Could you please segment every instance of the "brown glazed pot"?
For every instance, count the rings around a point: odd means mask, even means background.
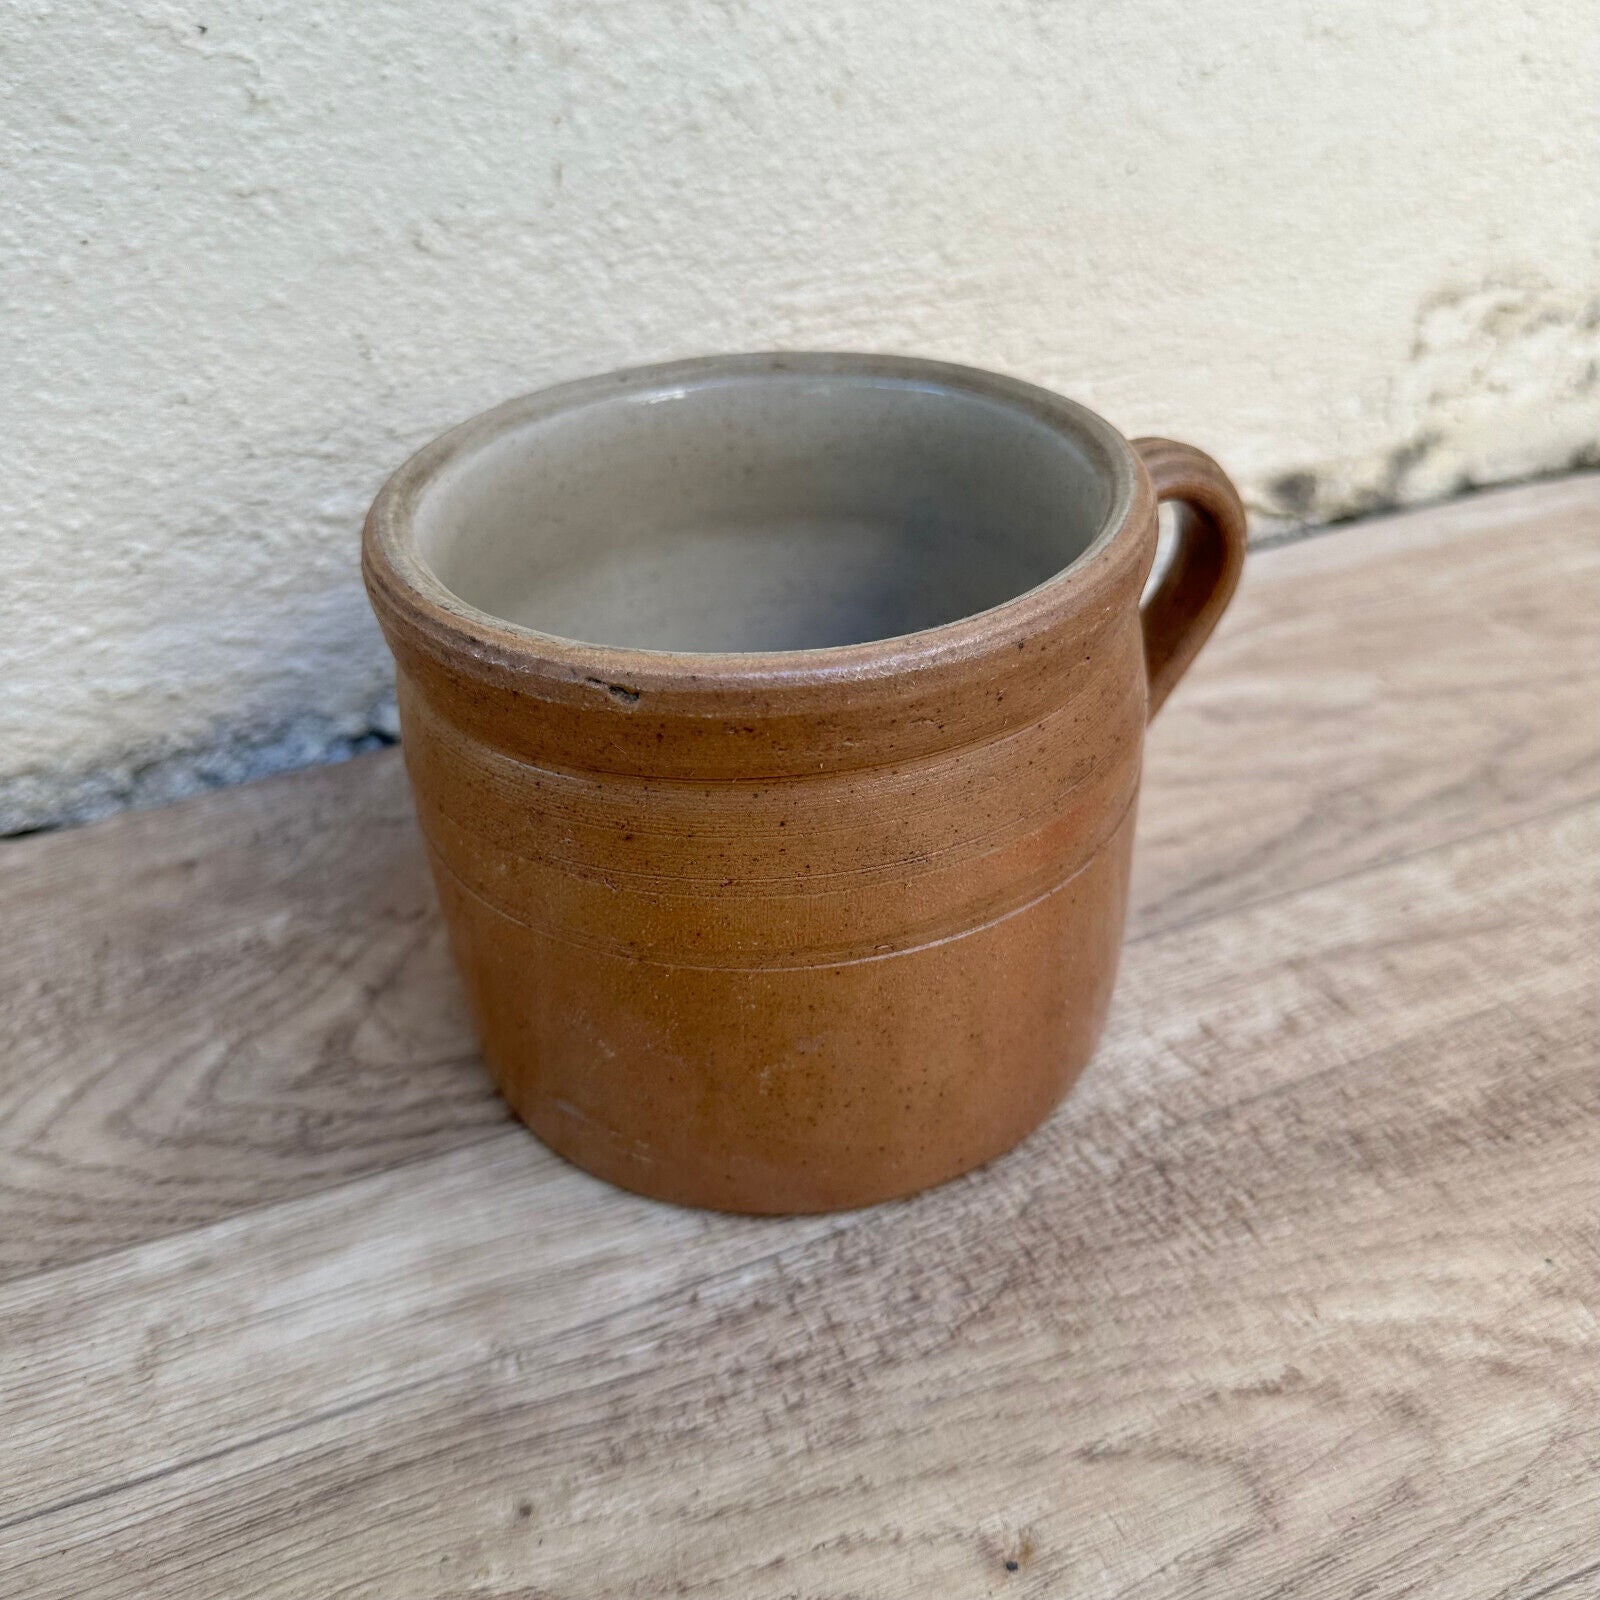
[[[451,936],[491,1069],[507,1100],[545,1142],[579,1165],[626,1188],[680,1203],[754,1212],[803,1212],[868,1204],[945,1180],[1007,1151],[1054,1107],[1090,1058],[1107,1010],[1121,943],[1144,726],[1213,628],[1241,572],[1246,525],[1236,492],[1212,460],[1162,439],[1129,443],[1100,418],[1055,394],[978,370],[888,356],[779,354],[697,360],[585,380],[513,402],[461,426],[415,455],[383,488],[366,522],[363,570],[397,664],[406,761]],[[1162,499],[1181,502],[1175,560],[1141,611]]]

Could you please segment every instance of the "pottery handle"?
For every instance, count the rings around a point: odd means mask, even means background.
[[[1159,502],[1178,501],[1177,543],[1170,564],[1143,607],[1141,616],[1149,684],[1149,715],[1153,717],[1212,632],[1235,591],[1244,561],[1247,539],[1245,511],[1235,487],[1215,461],[1194,447],[1162,438],[1143,438],[1132,441],[1152,480]]]

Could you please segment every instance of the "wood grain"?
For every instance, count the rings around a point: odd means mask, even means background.
[[[269,1595],[290,1569],[302,1593],[648,1595],[980,1593],[1026,1559],[1026,1593],[1117,1593],[1352,1592],[1340,1523],[1364,1529],[1353,1559],[1417,1569],[1416,1594],[1487,1594],[1470,1559],[1489,1528],[1520,1527],[1515,1577],[1540,1577],[1600,1507],[1592,1200],[1597,1092],[1588,987],[1595,899],[1580,870],[1600,840],[1599,805],[1402,863],[1141,944],[1105,1055],[1068,1108],[1011,1160],[934,1196],[850,1218],[775,1224],[681,1212],[614,1194],[516,1137],[14,1286],[0,1293],[9,1446],[1,1576],[40,1594],[118,1594],[131,1558],[155,1593]]]
[[[1600,669],[1600,476],[1584,475],[1366,523],[1252,558],[1234,606],[1149,739],[1133,888],[1135,933],[1221,910],[1600,795],[1600,747],[1595,716]]]
[[[388,752],[0,848],[0,1278],[79,1260],[494,1136],[505,1115],[484,1081],[450,968],[396,753]],[[1600,476],[1586,475],[1369,524],[1255,557],[1234,607],[1149,739],[1129,938],[1600,795],[1593,708],[1600,683]]]
[[[51,1596],[801,1596],[1404,1596],[1520,1600],[1600,1594],[1600,1125],[1597,480],[1580,478],[1337,534],[1258,558],[1235,612],[1154,729],[1145,786],[1136,924],[1105,1045],[1075,1096],[1027,1145],[988,1171],[911,1202],[845,1217],[772,1222],[687,1213],[611,1192],[504,1123],[467,1045],[392,756],[371,759],[0,850],[7,933],[0,968],[0,1470],[0,1594]]]
[[[388,753],[252,785],[175,807],[0,847],[0,903],[7,908],[0,981],[0,1278],[176,1231],[494,1134],[508,1119],[485,1080],[452,970],[396,755]]]

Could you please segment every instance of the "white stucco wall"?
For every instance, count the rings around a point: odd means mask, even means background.
[[[355,543],[363,508],[387,471],[438,429],[515,392],[613,365],[727,348],[831,346],[919,352],[991,365],[1064,389],[1132,431],[1165,431],[1206,445],[1232,469],[1263,516],[1315,520],[1594,459],[1600,350],[1597,16],[1592,0],[1169,0],[1092,4],[1085,0],[642,0],[245,6],[213,0],[82,0],[10,7],[0,37],[0,266],[6,379],[0,387],[0,829],[37,825],[337,751],[387,719],[388,662],[358,586]]]

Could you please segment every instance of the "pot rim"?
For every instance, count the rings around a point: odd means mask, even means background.
[[[631,695],[639,690],[773,690],[788,686],[879,679],[991,653],[1025,639],[1118,592],[1142,558],[1141,585],[1154,553],[1153,495],[1143,464],[1124,436],[1089,408],[1043,387],[976,367],[916,357],[855,352],[776,351],[706,356],[628,368],[550,386],[503,403],[452,428],[417,451],[386,481],[372,504],[363,529],[363,573],[380,620],[398,625],[436,656],[488,670],[597,684]],[[445,471],[502,435],[549,416],[609,397],[739,377],[793,375],[930,383],[987,399],[1071,435],[1111,487],[1106,511],[1090,542],[1071,562],[1038,584],[993,606],[927,629],[850,644],[750,652],[677,651],[587,643],[528,628],[470,605],[442,583],[415,548],[414,519],[422,498]]]

